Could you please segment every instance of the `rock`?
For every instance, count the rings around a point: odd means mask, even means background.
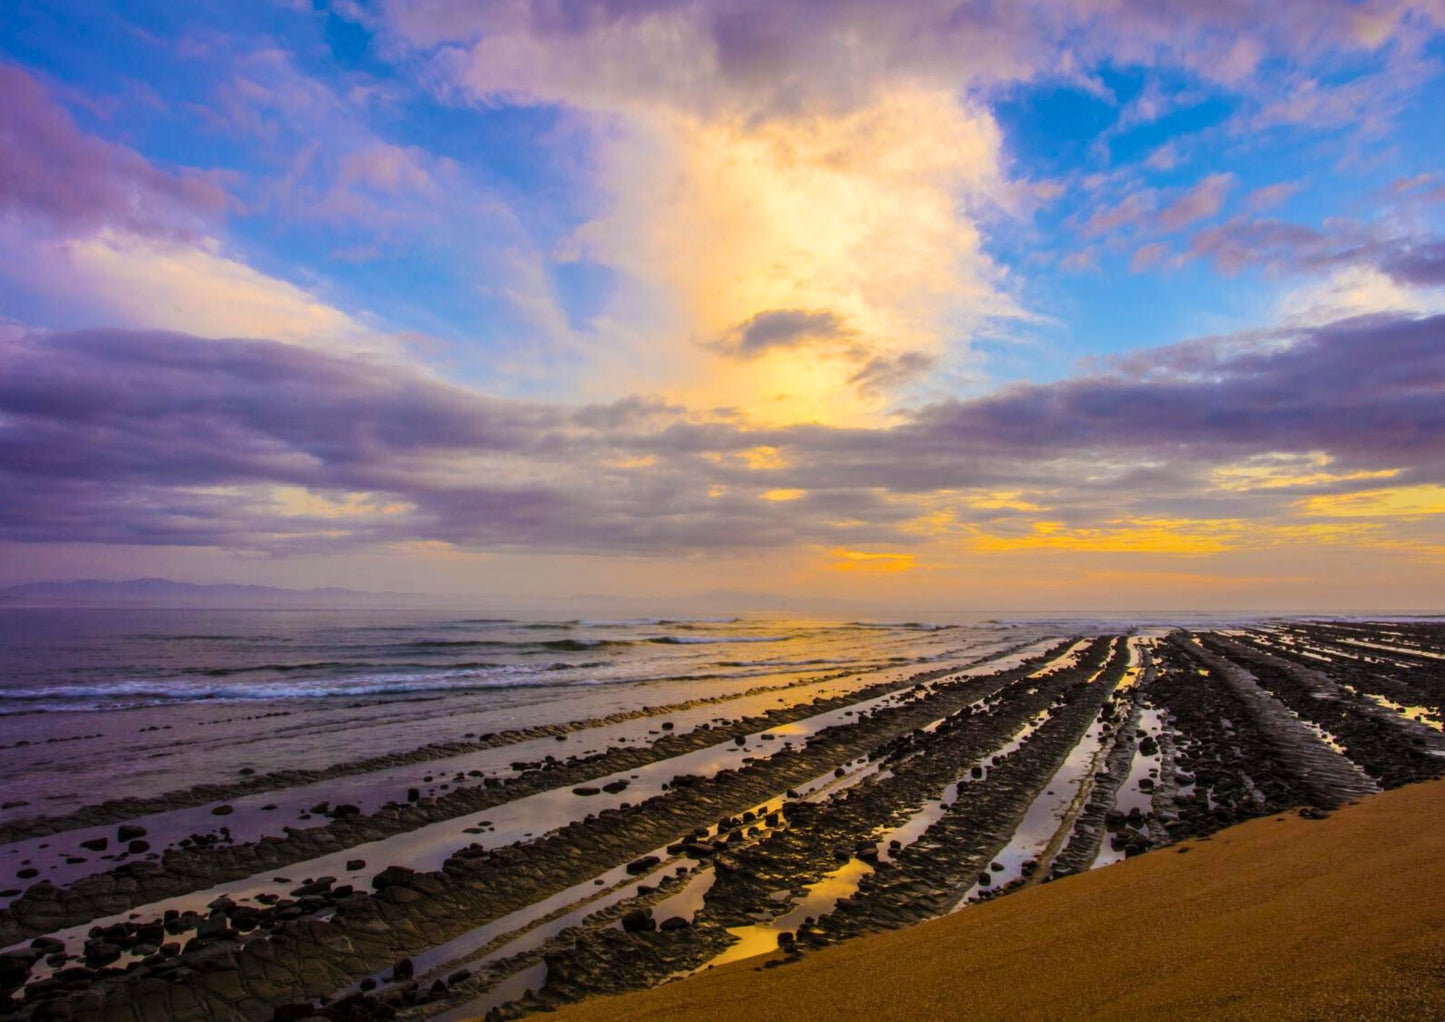
[[[311,1003],[292,1003],[288,1004],[277,1005],[273,1010],[272,1018],[273,1022],[302,1022],[317,1015],[317,1010]]]
[[[347,871],[358,871],[366,868],[367,863],[365,859],[349,859],[346,864]]]
[[[598,795],[602,789],[592,786],[579,786],[572,789],[573,794],[584,797],[588,797]]]
[[[132,840],[146,836],[148,832],[146,828],[142,826],[131,824],[122,824],[117,831],[117,840],[120,842],[128,842]]]
[[[0,992],[7,992],[19,988],[26,982],[35,960],[22,955],[11,952],[0,955]]]
[[[229,927],[226,915],[221,912],[217,912],[199,923],[196,929],[197,936],[205,938],[223,936]]]
[[[415,877],[415,871],[406,867],[393,865],[387,867],[372,878],[372,887],[376,890],[381,890],[394,886],[405,886]]]
[[[109,841],[107,837],[99,837],[80,841],[80,847],[97,852],[103,851],[108,847]]]
[[[128,842],[127,847],[128,854],[141,854],[150,850],[150,843],[141,839],[136,839]]]
[[[101,968],[118,960],[122,954],[122,950],[113,944],[103,941],[87,942],[84,957],[88,968]]]
[[[325,876],[311,882],[303,884],[291,891],[291,896],[297,898],[320,895],[327,893],[335,882],[336,878],[331,876]]]
[[[647,872],[660,864],[661,860],[657,855],[648,855],[635,860],[627,864],[626,871],[629,875],[639,875]]]
[[[226,816],[234,813],[234,808],[230,805],[226,804],[217,806],[211,810],[212,815],[221,816]]]
[[[414,964],[410,958],[404,958],[395,963],[392,969],[392,982],[399,982],[413,978],[414,973]]]
[[[625,779],[620,779],[609,783],[602,786],[602,791],[612,794],[617,794],[627,789],[629,785],[629,781]]]
[[[657,927],[650,908],[635,908],[621,917],[621,924],[624,931],[630,933],[651,931]]]
[[[686,919],[680,916],[673,916],[663,921],[659,926],[659,930],[666,932],[670,932],[687,928],[692,924]]]

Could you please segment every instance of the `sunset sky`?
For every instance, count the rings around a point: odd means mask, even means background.
[[[667,606],[715,590],[793,598],[799,606],[995,610],[1445,608],[1445,1],[895,0],[360,0],[127,4],[8,0],[0,25],[0,583],[99,577],[346,587],[532,601],[618,593]]]

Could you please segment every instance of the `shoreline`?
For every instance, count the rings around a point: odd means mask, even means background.
[[[823,949],[790,961],[781,951],[738,962],[675,984],[562,1007],[555,1016],[560,1022],[735,1018],[759,1008],[789,1019],[966,1017],[977,1020],[1031,1018],[1328,1018],[1383,1019],[1439,1017],[1445,1004],[1445,781],[1430,781],[1376,794],[1320,818],[1295,812],[1256,819],[1151,854],[1039,886],[961,913]]]
[[[0,843],[1,1019],[37,1022],[59,1007],[80,1022],[135,1010],[199,1022],[269,1022],[275,1009],[342,1022],[510,1017],[649,986],[775,947],[812,952],[1048,889],[1054,880],[1206,837],[1244,820],[1302,805],[1335,807],[1371,792],[1445,774],[1445,634],[1435,626],[1299,623],[1219,632],[1065,634],[982,629],[948,636],[901,630],[847,638],[852,670],[784,672],[759,681],[666,678],[629,694],[586,687],[559,702],[447,711],[412,703],[317,708],[315,722],[280,716],[239,717],[231,732],[314,762],[320,769],[236,771],[238,751],[223,750],[229,786],[165,787],[182,773],[158,759],[155,802],[100,800],[86,810],[21,822]],[[204,735],[137,733],[134,746],[202,756],[226,731],[206,726]]]

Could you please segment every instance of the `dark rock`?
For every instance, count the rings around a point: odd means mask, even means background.
[[[231,815],[235,809],[229,804],[217,806],[211,810],[212,815],[221,816]]]
[[[366,868],[367,863],[365,859],[349,859],[346,864],[347,871],[357,871]]]
[[[629,875],[639,875],[647,872],[660,864],[661,860],[657,855],[648,855],[635,860],[627,864],[626,871]]]
[[[7,953],[0,956],[0,991],[7,992],[18,988],[26,982],[35,960],[15,953]]]
[[[415,877],[415,871],[406,867],[393,865],[387,867],[372,878],[372,887],[378,891],[393,886],[405,886]]]
[[[673,916],[663,921],[659,926],[660,931],[669,932],[688,928],[692,925],[688,920],[680,916]]]
[[[636,908],[623,915],[621,919],[622,928],[626,932],[644,932],[656,929],[656,923],[652,916],[651,908]]]
[[[272,1022],[299,1022],[312,1018],[318,1014],[317,1010],[311,1003],[294,1003],[278,1005],[273,1009]]]
[[[84,840],[79,843],[81,847],[89,850],[98,852],[103,851],[108,847],[109,841],[105,836]]]
[[[117,840],[120,842],[128,842],[132,840],[146,836],[148,832],[146,828],[142,826],[131,824],[122,824],[117,831]]]

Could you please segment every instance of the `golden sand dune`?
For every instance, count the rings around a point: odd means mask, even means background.
[[[765,958],[747,960],[653,990],[588,1001],[559,1012],[558,1021],[649,1019],[967,1019],[1076,1018],[1445,1019],[1445,780],[1388,791],[1317,821],[1298,816],[1268,817],[1096,871],[1032,888],[942,919],[832,947],[777,968],[760,968]]]

